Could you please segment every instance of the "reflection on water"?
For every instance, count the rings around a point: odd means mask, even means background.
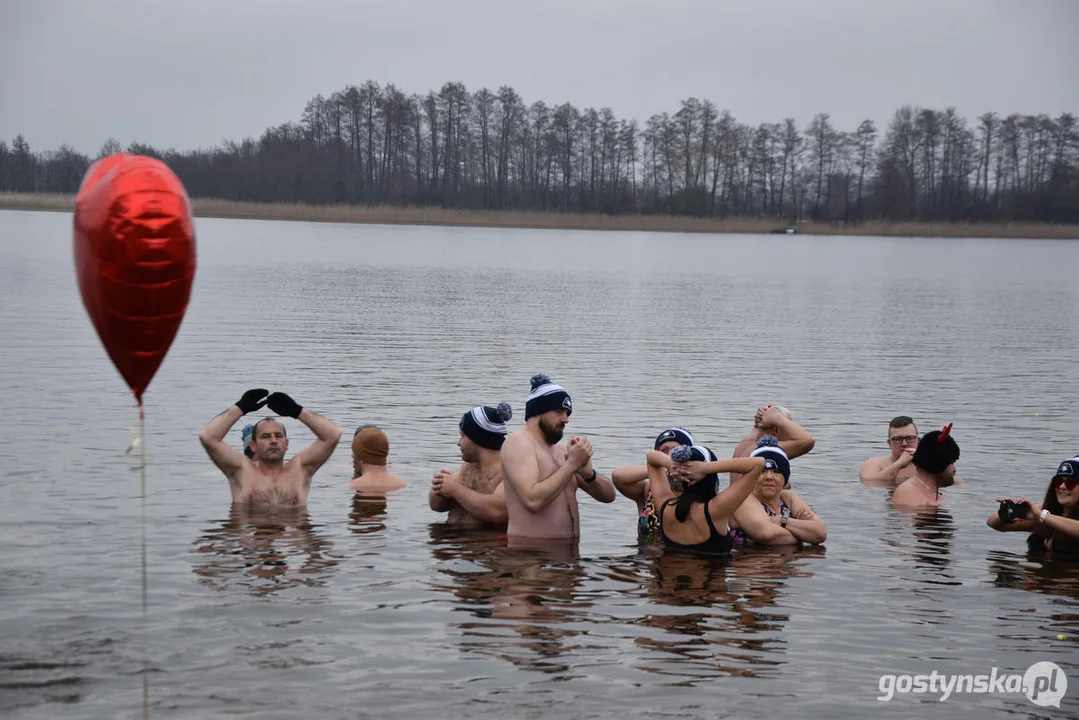
[[[1023,555],[993,550],[985,556],[993,587],[1022,591],[1050,597],[1049,607],[1040,611],[1034,611],[1035,598],[1016,598],[1020,612],[1035,613],[1036,628],[1016,626],[1002,620],[1007,616],[1003,611],[993,630],[1005,642],[1023,646],[1037,646],[1048,642],[1059,645],[1074,644],[1079,640],[1079,561],[1048,560],[1043,553],[1027,553]],[[1074,673],[1069,673],[1070,678],[1075,678]]]
[[[949,510],[937,508],[918,511],[890,511],[883,529],[883,541],[894,549],[892,567],[906,579],[918,583],[930,585],[961,585],[962,581],[952,572],[952,548],[956,531],[955,522]]]
[[[786,642],[782,636],[790,615],[776,608],[788,577],[812,577],[813,573],[803,566],[803,560],[824,555],[824,547],[741,549],[729,558],[718,558],[676,551],[656,552],[650,562],[643,566],[643,581],[655,608],[638,623],[647,628],[664,631],[661,635],[650,634],[636,640],[641,646],[675,656],[660,659],[660,670],[682,684],[687,676],[700,680],[726,675],[765,677],[769,666],[781,665]]]
[[[913,540],[910,556],[916,566],[935,572],[937,578],[925,580],[934,583],[958,585],[962,582],[949,571],[955,532],[955,523],[950,511],[942,509],[915,513],[909,516]]]
[[[351,532],[359,534],[365,534],[378,532],[386,528],[386,522],[387,498],[383,495],[365,495],[358,492],[353,494],[349,525]]]
[[[439,568],[450,584],[436,582],[435,586],[454,594],[473,617],[454,624],[462,633],[461,648],[507,660],[516,666],[548,673],[569,672],[576,638],[583,630],[568,624],[585,619],[592,601],[574,592],[586,574],[580,563],[578,543],[522,543],[516,538],[511,545],[499,532],[455,531],[442,525],[432,525],[431,540],[437,544],[432,551],[436,558],[445,561]]]
[[[460,632],[460,648],[505,660],[519,667],[555,674],[571,672],[581,653],[619,621],[613,609],[597,604],[596,592],[586,586],[600,581],[612,585],[606,593],[625,597],[614,604],[643,609],[624,619],[640,657],[636,665],[642,671],[657,670],[680,685],[722,676],[767,677],[767,668],[782,664],[786,643],[784,633],[791,616],[780,604],[790,578],[813,578],[812,561],[825,555],[824,547],[741,550],[729,559],[646,547],[637,555],[598,559],[594,568],[582,562],[576,545],[511,547],[497,533],[479,534],[453,530],[440,524],[430,526],[431,552],[440,561],[434,587],[453,595],[456,609],[469,615],[453,624]]]
[[[78,703],[82,698],[82,675],[87,662],[57,662],[32,660],[28,658],[0,654],[0,712],[10,712],[22,707],[43,703]]]
[[[202,584],[223,592],[243,590],[255,595],[267,595],[298,586],[316,587],[325,584],[339,562],[329,554],[333,545],[329,539],[320,535],[312,524],[305,508],[272,511],[233,504],[227,518],[205,531],[195,543],[194,572]]]
[[[998,550],[990,550],[986,559],[995,587],[1018,589],[1079,599],[1079,561],[1069,560],[1050,560],[1045,553],[1031,552],[1021,555]]]

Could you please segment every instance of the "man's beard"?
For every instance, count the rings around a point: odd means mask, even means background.
[[[260,462],[260,464],[272,466],[284,463],[283,462],[284,452],[279,450],[275,451],[270,450],[260,457],[257,453],[256,457]]]
[[[559,429],[548,425],[541,419],[539,427],[546,443],[550,446],[555,445],[561,441],[563,437],[563,429]]]

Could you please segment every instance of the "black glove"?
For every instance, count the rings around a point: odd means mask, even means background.
[[[241,410],[244,415],[259,409],[267,404],[269,391],[265,389],[252,389],[245,392],[239,401],[235,403]]]
[[[272,411],[281,416],[297,418],[303,408],[290,397],[286,394],[281,392],[274,392],[268,396],[267,403]]]

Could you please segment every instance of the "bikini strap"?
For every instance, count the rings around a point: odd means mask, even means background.
[[[704,513],[706,520],[711,532],[715,536],[720,536],[724,534],[719,533],[714,524],[709,511],[709,504],[705,502],[704,507]]]
[[[662,505],[658,513],[659,524],[661,532],[662,533],[663,516],[666,509],[670,503],[675,501],[679,498],[673,497],[665,501]]]

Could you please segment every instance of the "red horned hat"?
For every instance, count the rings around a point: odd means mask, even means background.
[[[914,454],[913,461],[914,465],[931,473],[938,473],[943,471],[948,465],[957,461],[960,455],[960,449],[954,438],[951,437],[952,422],[937,431],[931,431],[922,438]]]

